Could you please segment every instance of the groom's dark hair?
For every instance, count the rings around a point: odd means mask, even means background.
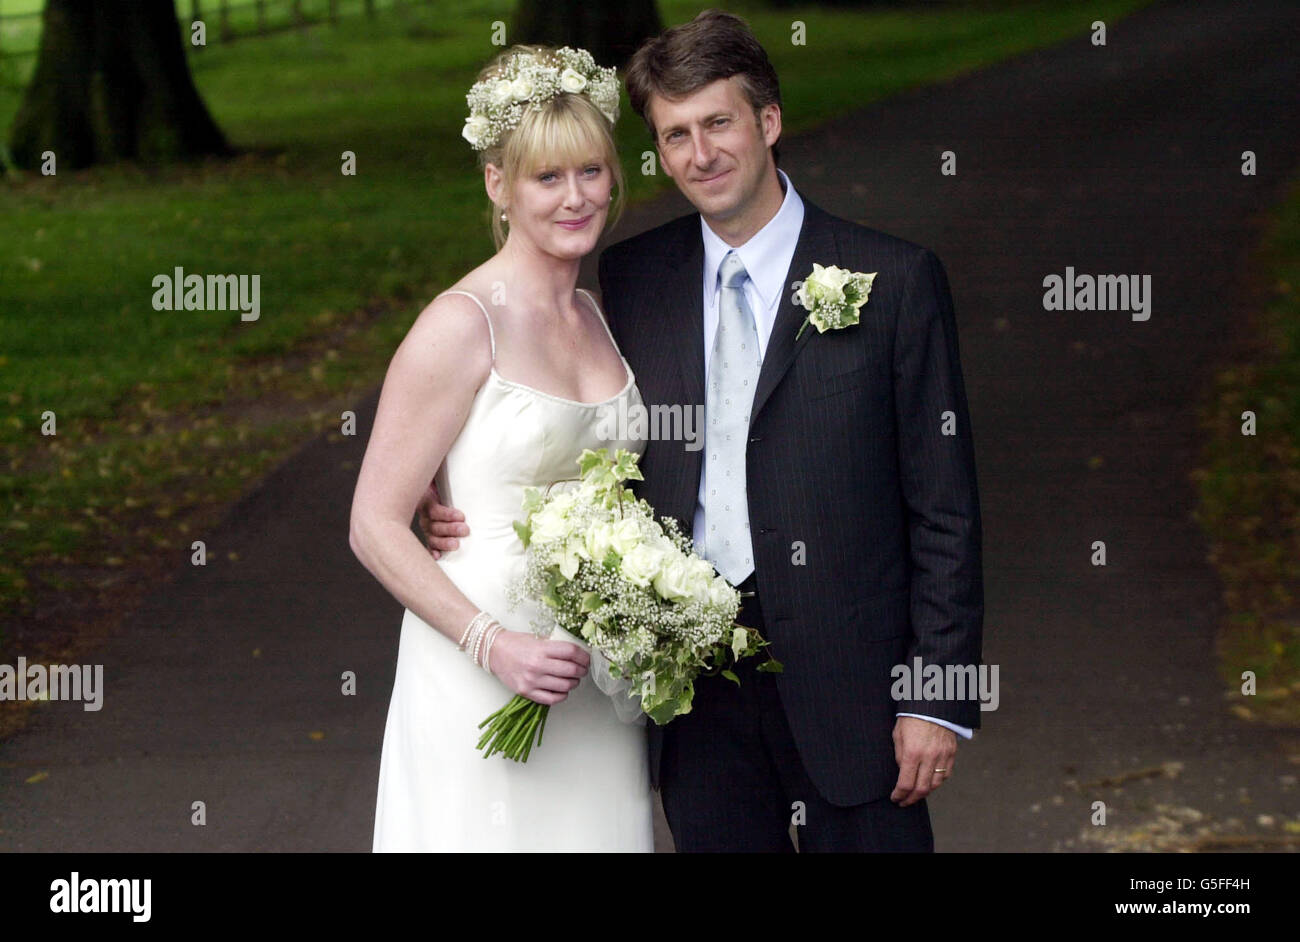
[[[652,93],[668,99],[680,99],[717,80],[739,75],[739,85],[756,114],[766,105],[782,103],[777,75],[765,51],[743,19],[731,14],[711,9],[701,13],[691,22],[671,28],[644,43],[635,53],[627,67],[625,80],[632,108],[644,121],[652,137],[657,139],[657,133],[646,106]],[[774,143],[771,148],[774,160],[778,160],[778,146]]]

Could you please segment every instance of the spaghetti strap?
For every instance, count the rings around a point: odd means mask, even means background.
[[[446,294],[461,294],[470,297],[480,308],[488,324],[491,348],[492,364],[494,367],[495,361],[495,343],[494,332],[491,320],[486,308],[478,298],[470,292],[458,289],[449,289],[434,297],[440,297]]]
[[[577,290],[587,296],[592,305],[595,309],[608,336],[617,353],[622,356],[621,351],[610,330],[605,316],[603,312],[592,294],[587,289],[579,288]]]

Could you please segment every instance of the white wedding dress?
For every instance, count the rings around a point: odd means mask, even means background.
[[[514,692],[481,668],[444,635],[407,609],[401,627],[398,661],[382,749],[373,844],[374,851],[654,851],[645,726],[621,722],[609,697],[597,688],[590,673],[549,714],[542,741],[523,764],[477,750],[478,724],[509,701]],[[642,405],[630,366],[623,360],[628,382],[618,395],[598,404],[563,399],[502,378],[493,366],[437,476],[441,500],[463,512],[471,533],[437,563],[474,606],[491,614],[507,629],[527,632],[539,609],[523,603],[512,611],[506,598],[510,582],[521,572],[524,551],[511,523],[522,518],[523,488],[578,478],[577,458],[585,448],[622,447],[641,454],[645,440],[604,441],[596,436],[601,411]],[[456,290],[476,300],[487,319],[495,361],[495,340],[487,310],[473,294]]]

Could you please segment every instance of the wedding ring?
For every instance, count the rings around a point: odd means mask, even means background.
[[[933,772],[940,773],[945,772],[948,770],[944,768],[936,768]]]

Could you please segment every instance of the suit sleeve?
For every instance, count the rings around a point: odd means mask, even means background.
[[[919,656],[922,666],[959,667],[968,682],[964,697],[939,700],[899,700],[896,710],[938,717],[963,726],[979,728],[980,716],[976,670],[980,663],[983,619],[982,538],[970,418],[959,358],[957,329],[947,275],[937,256],[924,248],[910,267],[896,325],[893,370],[900,481],[906,508],[910,562],[910,617],[912,632],[906,666],[911,668]]]

